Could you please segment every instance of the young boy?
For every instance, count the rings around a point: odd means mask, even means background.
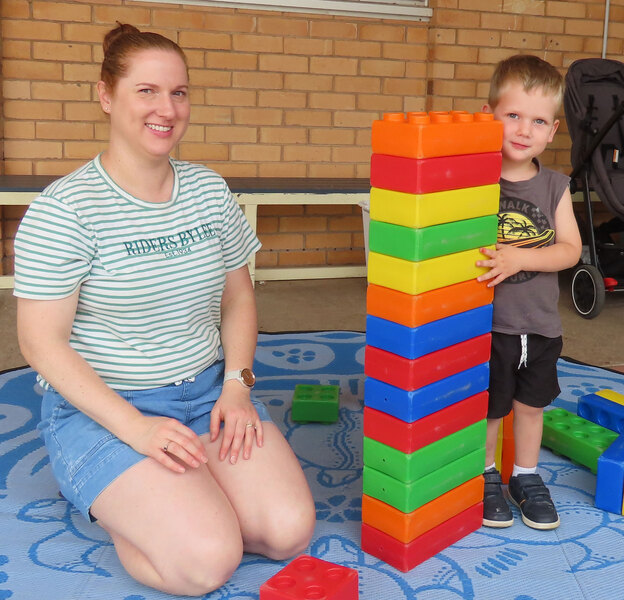
[[[557,272],[575,265],[580,257],[581,241],[573,211],[567,176],[542,167],[537,158],[552,140],[559,124],[555,117],[561,105],[564,88],[563,77],[548,63],[531,55],[517,55],[500,62],[496,67],[485,112],[490,112],[504,124],[498,240],[495,250],[480,249],[487,259],[478,261],[477,265],[491,268],[477,279],[495,287],[486,451],[484,510],[483,524],[492,527],[509,527],[513,522],[513,515],[503,495],[500,476],[495,466],[495,454],[499,425],[503,417],[514,409],[515,462],[508,489],[511,501],[521,509],[523,523],[535,529],[554,529],[561,523],[549,492],[537,471],[543,424],[543,410],[560,394],[555,365],[562,347],[562,329],[557,307],[559,293]]]

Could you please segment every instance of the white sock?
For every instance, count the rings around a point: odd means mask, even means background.
[[[515,464],[514,463],[513,468],[512,476],[515,476],[525,474],[533,474],[537,472],[537,466],[530,468],[521,467]]]
[[[496,464],[495,462],[485,468],[485,471],[488,471],[496,468]]]

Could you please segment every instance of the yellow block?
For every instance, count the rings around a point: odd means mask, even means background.
[[[501,420],[497,436],[497,442],[495,454],[495,460],[496,468],[499,472],[502,472],[503,442],[503,424]],[[487,464],[486,467],[490,467]]]
[[[380,254],[375,252],[369,252],[368,263],[368,282],[413,295],[476,278],[490,269],[475,266],[476,261],[486,258],[477,248],[469,250],[415,262]],[[492,250],[495,246],[486,246]]]
[[[595,392],[595,394],[613,402],[617,403],[624,406],[624,395],[619,393],[612,390],[600,390],[602,391]]]
[[[372,187],[370,194],[370,219],[377,221],[386,222],[413,228],[419,228],[489,215],[496,214],[499,209],[500,188],[498,184],[423,194],[411,194]]]

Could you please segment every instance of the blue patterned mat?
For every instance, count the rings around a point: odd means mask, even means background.
[[[361,551],[359,546],[360,524],[364,334],[347,332],[261,335],[257,355],[258,393],[295,450],[305,470],[317,503],[317,529],[308,553],[325,560],[351,567],[359,572],[360,600],[560,600],[621,598],[624,579],[624,517],[604,512],[593,507],[595,475],[543,449],[539,469],[551,490],[561,515],[562,524],[556,531],[538,532],[525,527],[517,516],[514,526],[505,530],[480,529],[405,575]],[[58,495],[45,451],[36,432],[40,400],[32,370],[22,369],[0,374],[0,600],[159,600],[172,597],[138,585],[123,570],[107,537],[97,525],[89,524]],[[339,384],[341,391],[340,423],[333,425],[294,425],[290,418],[291,394],[296,383]],[[555,404],[575,412],[578,397],[605,388],[624,393],[624,375],[561,360],[558,368],[563,392]],[[211,600],[259,599],[259,586],[285,565],[248,554],[228,585],[204,598]]]

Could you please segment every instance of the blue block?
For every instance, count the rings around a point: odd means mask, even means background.
[[[624,405],[619,404],[596,394],[588,394],[579,399],[577,410],[577,414],[583,418],[620,434],[624,434]]]
[[[624,490],[624,436],[620,435],[603,453],[598,459],[597,466],[597,478],[595,500],[596,507],[619,515],[623,512]]]
[[[366,322],[366,341],[368,345],[373,346],[409,359],[415,359],[419,357],[487,333],[491,331],[493,307],[491,303],[476,308],[416,327],[411,328],[388,320],[368,315]]]
[[[487,389],[489,384],[489,363],[484,363],[412,391],[404,390],[370,377],[365,379],[364,404],[369,407],[391,415],[406,422],[410,423]]]

